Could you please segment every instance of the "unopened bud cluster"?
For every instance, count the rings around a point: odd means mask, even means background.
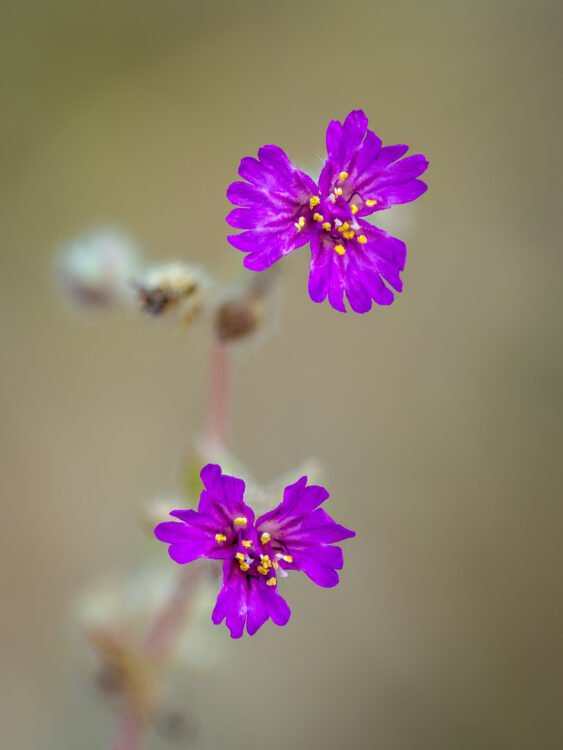
[[[180,322],[187,325],[193,321],[203,310],[209,285],[209,281],[202,271],[184,263],[175,262],[150,266],[134,280],[134,286],[136,290],[138,302],[144,311],[154,316],[173,314],[177,315]]]

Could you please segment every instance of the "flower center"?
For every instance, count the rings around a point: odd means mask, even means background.
[[[317,222],[318,230],[324,233],[326,238],[332,240],[332,247],[337,254],[344,255],[350,243],[358,250],[360,245],[367,243],[367,237],[361,233],[361,228],[356,218],[357,214],[364,202],[362,197],[346,189],[346,181],[349,175],[344,171],[339,174],[336,184],[327,198],[322,199],[320,195],[310,196],[308,210],[300,216],[295,224],[298,233],[311,222]],[[366,200],[365,205],[372,206],[377,202],[373,200]]]

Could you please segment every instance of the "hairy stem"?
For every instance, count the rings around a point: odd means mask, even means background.
[[[113,739],[110,746],[111,750],[137,750],[141,747],[144,740],[149,723],[149,719],[147,715],[127,708],[120,717],[118,723]]]
[[[170,596],[156,616],[147,634],[140,652],[151,662],[154,667],[163,666],[175,647],[176,643],[189,615],[189,604],[200,583],[202,572],[201,568],[189,568],[182,566],[179,570],[175,587]],[[207,424],[207,441],[209,446],[220,450],[226,448],[228,443],[229,419],[229,357],[226,348],[218,343],[214,343],[211,354],[210,383]],[[136,701],[131,698],[125,704],[110,745],[110,750],[140,750],[151,724],[151,715],[158,702],[159,684],[155,678],[152,684],[143,686],[143,701]],[[154,669],[150,674],[158,675],[158,669]],[[134,689],[130,695],[135,696]]]

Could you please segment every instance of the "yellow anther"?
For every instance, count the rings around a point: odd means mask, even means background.
[[[241,562],[240,565],[240,569],[243,571],[247,571],[250,567],[250,565],[249,564],[245,562]]]
[[[373,199],[369,199],[365,201],[366,205],[369,207],[375,206],[377,204],[377,200]]]
[[[268,569],[263,567],[264,566],[258,566],[257,569],[258,572],[263,575],[267,575],[268,571]]]
[[[339,187],[338,187],[334,189],[334,193],[337,197],[338,196],[342,195],[343,189]]]
[[[246,548],[251,548],[252,546],[252,541],[248,540],[242,540],[242,546]]]
[[[337,254],[342,255],[346,252],[345,246],[338,244],[333,247]]]
[[[239,552],[235,554],[235,556],[240,562],[245,561],[246,557],[244,553],[240,552]]]
[[[330,223],[329,222],[325,222],[322,224],[322,228],[326,231],[330,232],[332,228]]]
[[[343,181],[344,180],[348,177],[348,173],[344,171],[342,171],[339,175],[339,180]]]
[[[338,231],[340,232],[344,232],[346,231],[350,228],[350,224],[348,222],[344,222],[341,226],[338,227]]]
[[[366,244],[367,242],[368,241],[366,236],[364,235],[360,235],[357,237],[357,241],[362,244]]]
[[[354,215],[358,212],[359,208],[357,205],[353,204],[350,205],[352,206],[350,206],[352,214]]]
[[[317,213],[315,213],[312,218],[316,221],[321,222],[325,219],[324,218],[321,214]]]
[[[285,562],[292,563],[293,561],[293,559],[291,555],[283,555],[282,558]]]
[[[273,564],[274,569],[278,569],[279,567],[279,563],[276,561],[274,561]]]
[[[351,239],[354,237],[355,233],[355,232],[351,230],[343,233],[344,240],[345,239]]]
[[[217,533],[215,536],[215,540],[220,543],[226,541],[227,537],[223,534],[221,533]]]
[[[295,226],[299,233],[305,224],[305,217],[303,216],[301,216],[297,222],[296,221]]]
[[[245,517],[236,517],[234,520],[234,525],[237,526],[242,526],[247,524],[247,518]]]
[[[273,577],[273,578],[268,579],[266,583],[270,586],[275,586],[276,584],[276,578]]]
[[[309,202],[311,211],[316,205],[317,205],[321,202],[319,197],[317,196],[312,196]]]
[[[267,532],[263,532],[261,535],[260,540],[262,544],[265,544],[270,541],[271,537],[269,533]]]

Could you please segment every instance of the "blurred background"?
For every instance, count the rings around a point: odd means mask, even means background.
[[[276,323],[257,345],[241,347],[234,359],[233,448],[257,478],[267,483],[312,455],[324,465],[336,518],[359,533],[346,544],[341,586],[328,592],[295,575],[283,588],[294,613],[286,629],[267,624],[254,638],[231,642],[225,630],[219,667],[189,681],[185,699],[198,721],[198,736],[176,746],[204,748],[375,748],[383,750],[560,748],[563,742],[561,548],[562,355],[561,272],[561,3],[540,0],[286,2],[25,0],[4,4],[1,24],[0,217],[3,363],[1,368],[2,586],[2,747],[45,750],[106,747],[115,717],[93,685],[72,601],[101,571],[135,571],[145,562],[150,544],[136,520],[140,503],[155,495],[179,491],[183,459],[202,427],[208,371],[208,341],[204,326],[180,332],[134,314],[76,315],[61,301],[51,276],[58,245],[98,224],[117,226],[134,237],[148,258],[193,261],[225,279],[240,271],[242,256],[226,243],[226,187],[235,177],[239,159],[266,143],[277,143],[301,168],[317,170],[328,122],[362,107],[385,144],[406,142],[429,157],[428,193],[416,203],[394,208],[385,225],[409,245],[404,290],[392,306],[359,316],[312,304],[307,295],[307,249],[284,261]],[[147,748],[174,747],[152,732]]]

